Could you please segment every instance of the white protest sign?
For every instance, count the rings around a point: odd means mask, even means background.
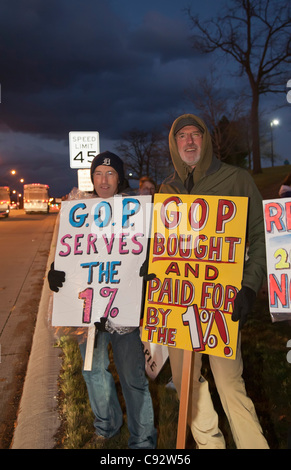
[[[90,168],[93,160],[96,155],[100,153],[99,140],[99,133],[96,131],[70,131],[69,134],[70,165],[72,169]]]
[[[117,326],[139,326],[143,278],[139,276],[139,270],[146,257],[151,210],[151,196],[127,197],[118,196],[107,199],[95,198],[67,201],[63,202],[60,213],[60,224],[55,259],[55,269],[65,271],[66,277],[64,285],[54,296],[52,322],[52,326],[67,326],[76,327],[91,326],[102,317],[110,319],[111,324]]]
[[[78,172],[78,188],[80,191],[91,192],[95,189],[91,180],[91,173],[90,169],[78,169],[77,174]]]
[[[290,286],[291,276],[291,198],[281,198],[283,199],[263,200],[265,231],[267,267],[268,277],[269,310],[273,321],[291,320],[291,290]]]

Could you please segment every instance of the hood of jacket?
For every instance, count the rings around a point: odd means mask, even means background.
[[[202,177],[206,175],[212,163],[213,151],[212,143],[210,134],[207,127],[202,119],[192,114],[184,114],[176,119],[173,123],[169,135],[169,148],[173,164],[176,171],[183,183],[184,183],[189,174],[193,169],[183,161],[180,156],[177,145],[175,137],[175,129],[179,127],[179,122],[188,118],[195,120],[199,126],[203,129],[203,139],[202,143],[201,156],[199,161],[195,167],[195,171],[193,172],[194,184],[198,182]]]

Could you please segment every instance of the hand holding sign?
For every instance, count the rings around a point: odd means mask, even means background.
[[[65,272],[63,271],[58,271],[54,269],[54,261],[51,265],[50,271],[48,273],[48,280],[51,291],[58,292],[60,287],[62,287],[64,282],[65,282]]]

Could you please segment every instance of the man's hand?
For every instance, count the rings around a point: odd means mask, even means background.
[[[234,301],[234,307],[232,316],[232,320],[235,322],[239,320],[239,329],[242,329],[247,320],[248,313],[251,313],[256,297],[256,293],[250,287],[243,286],[239,292],[238,292],[236,297]]]
[[[106,324],[107,318],[103,317],[101,317],[100,320],[100,322],[95,322],[94,324],[96,328],[96,330],[103,332],[106,332],[107,331],[105,326]]]
[[[48,273],[48,280],[50,289],[55,292],[58,292],[60,287],[62,287],[64,282],[65,282],[65,272],[63,271],[59,271],[54,269],[54,261],[51,265],[50,271]]]
[[[148,258],[146,258],[146,259],[142,265],[140,269],[139,275],[141,278],[142,276],[144,280],[147,281],[154,279],[156,276],[156,274],[152,273],[148,274]]]

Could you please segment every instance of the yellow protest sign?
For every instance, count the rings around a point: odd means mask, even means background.
[[[148,273],[155,273],[156,277],[147,283],[145,306],[143,324],[142,340],[187,350],[192,350],[222,357],[234,359],[236,354],[238,323],[232,321],[233,303],[241,284],[245,254],[245,244],[248,198],[237,197],[205,196],[157,194],[154,201]]]

